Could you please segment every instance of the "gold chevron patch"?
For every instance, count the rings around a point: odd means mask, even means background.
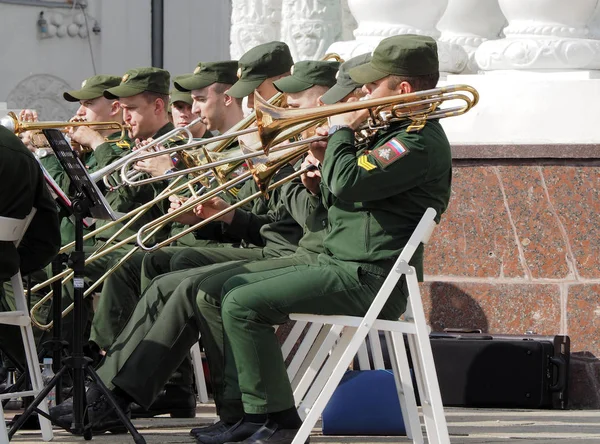
[[[378,167],[369,161],[367,156],[366,155],[362,155],[358,157],[358,161],[357,162],[358,166],[368,171],[369,171],[374,169]]]
[[[130,148],[131,145],[126,141],[119,141],[121,142],[117,142],[116,145],[117,146],[120,148],[124,149],[126,148]]]

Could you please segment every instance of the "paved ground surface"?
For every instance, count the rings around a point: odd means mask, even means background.
[[[516,444],[600,444],[600,411],[513,410],[468,409],[447,408],[446,413],[452,444],[497,444],[510,442]],[[165,417],[133,421],[148,443],[194,443],[193,439],[188,433],[191,427],[204,423],[211,423],[216,419],[213,405],[198,406],[196,419],[173,419]],[[320,435],[320,429],[315,428],[310,442],[327,444],[344,443],[366,444],[371,443],[406,443],[411,442],[405,437],[362,437],[326,436]],[[105,435],[94,436],[92,442],[105,443],[134,443],[129,435]],[[39,432],[20,431],[11,442],[26,443],[38,443],[42,441]],[[56,429],[54,443],[85,443],[82,437],[73,436],[64,431]],[[11,412],[6,412],[8,417],[12,416]]]

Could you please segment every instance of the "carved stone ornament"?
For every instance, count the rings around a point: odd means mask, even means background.
[[[230,53],[232,59],[238,59],[246,52],[257,45],[280,39],[279,33],[281,20],[281,0],[232,0],[232,7],[231,29],[230,34],[231,40]]]
[[[480,68],[485,70],[540,69],[600,69],[600,41],[596,37],[595,29],[590,27],[597,16],[598,0],[580,0],[576,2],[566,2],[559,0],[499,0],[500,7],[508,21],[508,26],[504,29],[505,39],[483,42],[476,52],[475,59]]]
[[[469,64],[467,68],[467,72],[475,72],[479,69],[474,60],[474,54],[477,47],[487,40],[492,39],[498,39],[507,20],[502,13],[497,0],[449,0],[448,6],[437,27],[441,32],[440,41],[460,45],[469,53]]]
[[[412,34],[425,35],[437,38],[441,35],[436,28],[436,24],[445,12],[449,0],[422,0],[418,2],[411,0],[348,0],[349,7],[358,24],[355,34],[356,40],[337,42],[330,46],[327,52],[336,52],[346,59],[368,52],[373,51],[380,41],[386,37],[403,34]],[[438,51],[440,62],[440,71],[454,73],[461,73],[467,65],[468,59],[468,54],[461,46],[444,42],[438,42]]]
[[[55,76],[44,74],[36,74],[28,77],[21,81],[9,94],[7,98],[8,107],[14,109],[23,109],[25,108],[37,110],[40,120],[46,120],[67,121],[75,115],[78,105],[64,100],[63,96],[63,92],[73,89],[67,82]]]
[[[294,61],[319,59],[325,54],[327,47],[342,36],[342,12],[340,0],[282,0],[282,15],[281,32],[282,40],[289,44]]]

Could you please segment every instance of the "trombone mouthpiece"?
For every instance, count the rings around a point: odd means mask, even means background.
[[[0,125],[6,128],[12,132],[14,133],[16,129],[15,121],[14,120],[11,116],[8,115],[3,117],[0,120]]]

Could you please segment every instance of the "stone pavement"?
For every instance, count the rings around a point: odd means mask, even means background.
[[[452,444],[497,444],[510,442],[516,444],[600,444],[600,411],[580,410],[510,410],[447,408],[446,413]],[[188,433],[191,428],[203,423],[212,423],[215,419],[214,405],[203,405],[198,407],[196,419],[173,419],[165,417],[133,421],[149,444],[158,443],[194,443]],[[324,436],[320,435],[320,429],[316,428],[310,442],[327,444],[344,443],[362,444],[375,443],[410,443],[406,437],[392,437]],[[95,436],[91,442],[118,444],[129,444],[134,442],[129,435],[117,435],[105,434]],[[42,442],[39,432],[22,431],[17,434],[12,442],[25,444]],[[56,429],[54,443],[85,443],[83,437],[72,436],[66,432]]]

